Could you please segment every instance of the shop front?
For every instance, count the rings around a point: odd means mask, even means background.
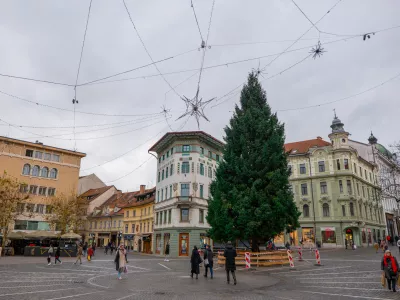
[[[314,229],[311,227],[302,227],[302,233],[303,247],[308,248],[313,248],[315,245],[315,236]]]
[[[109,233],[98,233],[97,238],[97,245],[98,247],[102,247],[107,245],[110,239],[109,238]]]
[[[148,235],[143,235],[142,237],[143,247],[143,251],[141,252],[151,254],[151,249],[152,235],[150,234]]]
[[[179,256],[189,256],[189,233],[179,233]]]
[[[386,219],[387,229],[387,235],[388,235],[394,240],[396,234],[395,231],[395,225],[394,218],[393,214],[386,213],[385,215]]]
[[[164,249],[163,253],[165,254],[166,245],[169,244],[170,244],[170,240],[171,236],[170,238],[170,233],[164,233],[164,238],[163,249]]]
[[[161,233],[157,234],[156,235],[156,243],[155,247],[156,251],[155,249],[156,254],[162,254],[161,249],[162,247],[161,242],[162,244],[161,237]]]
[[[211,243],[211,239],[208,237],[206,233],[200,233],[200,249],[205,249],[206,244],[207,245],[210,245]]]
[[[337,246],[336,235],[336,231],[335,227],[320,227],[321,233],[322,243],[322,247],[335,247]]]
[[[124,234],[123,237],[124,239],[124,243],[125,247],[129,250],[133,250],[133,245],[134,235],[132,234]]]

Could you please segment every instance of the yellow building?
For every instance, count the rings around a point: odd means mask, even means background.
[[[0,174],[6,173],[21,182],[20,191],[29,194],[28,200],[23,204],[21,203],[18,208],[20,213],[17,217],[15,223],[10,225],[10,230],[50,230],[50,226],[45,220],[45,214],[51,213],[51,205],[53,197],[62,193],[67,194],[76,193],[77,191],[81,160],[86,154],[78,152],[45,145],[39,142],[34,143],[0,136]]]
[[[124,244],[135,251],[146,253],[155,253],[152,247],[153,243],[154,213],[155,187],[151,189],[146,189],[145,185],[141,185],[139,192],[125,193],[123,194],[123,198],[126,204],[123,209],[124,219],[123,224],[124,222],[123,234]]]

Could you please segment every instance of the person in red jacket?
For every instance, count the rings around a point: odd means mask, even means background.
[[[393,256],[392,255],[390,250],[386,250],[383,258],[381,264],[381,269],[383,272],[387,281],[389,290],[393,289],[393,292],[396,292],[396,284],[397,278],[399,275],[399,265],[397,259]]]
[[[91,246],[88,250],[88,258],[87,256],[88,261],[90,261],[92,257],[94,252],[92,247]]]

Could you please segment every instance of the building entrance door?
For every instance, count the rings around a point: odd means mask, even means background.
[[[347,229],[346,230],[346,240],[348,241],[348,245],[351,246],[352,242],[354,241],[353,238],[353,230],[349,228]]]
[[[180,233],[179,236],[179,256],[188,256],[189,248],[189,234],[187,233]]]

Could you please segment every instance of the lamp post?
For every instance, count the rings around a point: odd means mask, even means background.
[[[120,246],[120,242],[121,242],[122,235],[121,231],[119,231],[118,236],[118,246]]]

